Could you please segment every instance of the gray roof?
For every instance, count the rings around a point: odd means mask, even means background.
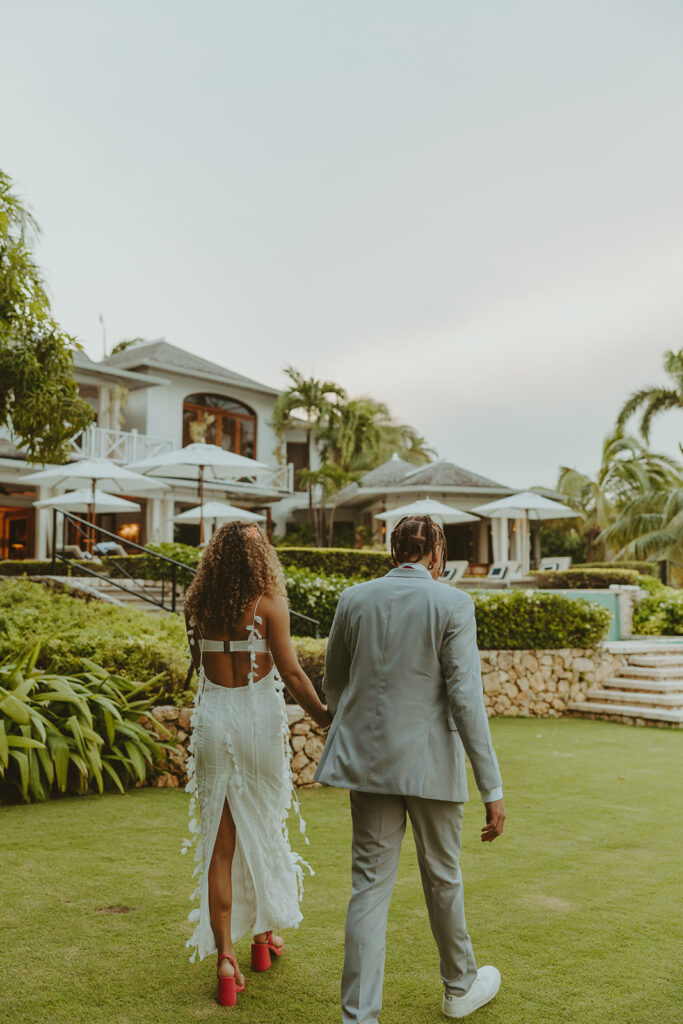
[[[365,474],[361,479],[361,485],[364,487],[378,487],[398,484],[402,482],[408,472],[415,470],[415,465],[403,460],[399,458],[397,454],[394,454],[391,459]]]
[[[410,472],[403,478],[403,485],[416,486],[420,485],[433,486],[441,485],[459,487],[470,487],[475,490],[479,488],[506,488],[504,485],[445,460],[439,460],[417,468],[412,467]]]
[[[442,459],[419,466],[407,462],[394,455],[391,459],[364,475],[360,481],[360,488],[389,487],[393,486],[410,487],[428,486],[433,487],[441,485],[448,487],[488,488],[507,489],[504,485]]]
[[[0,458],[7,459],[13,459],[24,460],[26,457],[26,452],[18,448],[13,442],[5,438],[0,438]]]
[[[138,371],[149,368],[153,370],[178,373],[235,386],[276,396],[280,394],[278,390],[229,370],[224,367],[195,355],[160,338],[159,340],[140,342],[106,358],[103,362],[110,365]]]
[[[73,353],[74,367],[77,373],[92,374],[104,380],[114,381],[126,385],[129,389],[133,390],[158,384],[164,384],[169,383],[165,379],[147,374],[141,374],[133,372],[110,365],[105,361],[99,363],[92,360],[81,350],[75,349]]]

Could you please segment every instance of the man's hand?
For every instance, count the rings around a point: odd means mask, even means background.
[[[491,842],[503,832],[505,817],[504,801],[500,799],[485,804],[486,812],[486,825],[482,827],[481,834],[481,842]]]

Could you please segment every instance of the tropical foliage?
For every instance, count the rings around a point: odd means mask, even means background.
[[[651,386],[640,389],[632,394],[623,407],[617,419],[617,427],[623,429],[628,420],[637,413],[641,413],[640,429],[646,441],[648,440],[652,423],[655,417],[667,411],[676,409],[683,410],[683,349],[676,351],[666,351],[664,355],[664,369],[670,380],[669,386]]]
[[[9,176],[0,170],[0,426],[7,426],[30,462],[65,462],[69,452],[69,441],[87,427],[94,415],[91,406],[79,397],[73,374],[73,354],[77,342],[62,330],[53,317],[42,276],[30,249],[39,232],[36,221],[19,199]]]
[[[681,481],[681,472],[676,460],[662,454],[652,453],[641,439],[625,436],[619,431],[604,440],[600,468],[595,478],[568,467],[561,467],[557,488],[567,503],[581,513],[583,520],[583,530],[588,544],[588,562],[602,554],[615,557],[620,547],[614,543],[614,536],[607,532],[618,518],[622,510],[645,495],[665,495]]]
[[[299,420],[305,431],[309,465],[299,473],[300,486],[308,492],[309,524],[314,534],[316,547],[329,546],[333,543],[337,494],[365,472],[387,460],[395,452],[408,461],[420,464],[430,461],[435,453],[412,427],[394,422],[386,405],[369,398],[349,399],[344,389],[333,382],[307,378],[290,366],[284,369],[292,384],[276,402],[272,424],[282,444],[286,430]]]
[[[85,658],[79,673],[72,675],[43,672],[37,668],[41,645],[39,641],[16,656],[7,658],[0,664],[0,797],[5,800],[43,801],[53,794],[99,792],[113,787],[122,792],[128,785],[145,781],[148,772],[164,748],[140,723],[139,719],[154,699],[154,679],[138,685],[110,673]]]

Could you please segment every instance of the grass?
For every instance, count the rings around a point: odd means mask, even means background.
[[[478,962],[498,965],[504,982],[496,1001],[476,1014],[477,1024],[631,1024],[677,1024],[681,1021],[679,960],[681,925],[676,883],[680,883],[681,735],[674,732],[576,720],[501,719],[491,723],[505,781],[508,822],[504,836],[489,847],[477,842],[484,811],[474,798],[466,810],[462,861],[468,922]],[[212,959],[191,967],[186,954],[190,862],[178,853],[186,822],[186,796],[178,791],[140,790],[121,796],[69,798],[42,805],[6,807],[0,811],[3,894],[0,909],[0,1022],[12,1024],[188,1024],[225,1019],[252,1024],[326,1024],[339,1021],[338,996],[349,873],[350,818],[345,793],[323,790],[305,791],[301,798],[312,846],[305,848],[318,874],[307,882],[302,927],[286,936],[288,953],[268,974],[247,977],[248,987],[234,1012],[217,1007]],[[406,837],[389,923],[383,1024],[425,1024],[442,1020],[437,958],[426,917],[412,842]],[[238,944],[241,963],[248,967],[249,938]]]

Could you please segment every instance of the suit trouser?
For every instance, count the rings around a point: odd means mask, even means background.
[[[352,853],[352,893],[346,917],[345,954],[342,982],[342,1013],[344,1024],[375,1024],[381,1006],[386,943],[387,914],[396,876],[406,824],[406,812],[410,817],[430,924],[439,951],[441,977],[448,994],[461,995],[468,991],[476,978],[477,971],[470,938],[466,929],[462,880],[459,864],[463,803],[351,791],[350,795],[353,830]],[[409,958],[410,950],[407,944],[401,954]]]

